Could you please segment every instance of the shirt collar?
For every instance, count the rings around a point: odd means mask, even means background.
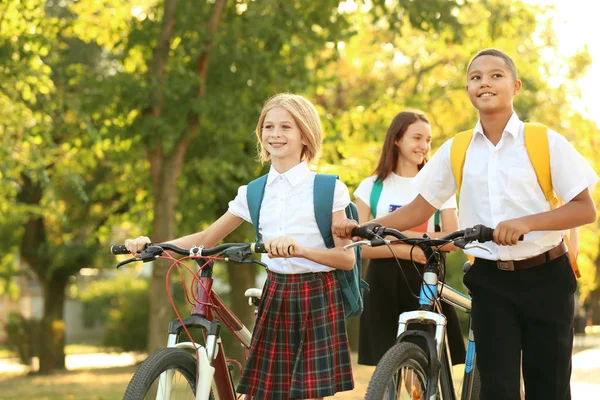
[[[310,172],[309,168],[306,161],[303,161],[298,164],[282,174],[277,172],[271,164],[269,173],[267,179],[267,186],[274,182],[277,177],[282,176],[288,180],[293,187],[297,186]]]
[[[512,135],[515,140],[518,136],[520,131],[521,121],[514,110],[511,116],[504,129],[503,133],[506,132]],[[478,120],[473,133],[474,137],[478,136],[483,137],[484,135],[482,126],[480,120]]]

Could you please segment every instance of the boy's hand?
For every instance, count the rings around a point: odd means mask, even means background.
[[[350,219],[345,219],[340,221],[334,222],[332,225],[332,231],[333,235],[338,237],[342,239],[346,239],[351,238],[355,241],[362,239],[358,237],[352,237],[352,230],[359,226],[358,222],[354,220]]]
[[[265,242],[265,248],[270,259],[271,258],[281,258],[298,257],[302,257],[303,248],[296,243],[292,238],[285,236],[281,236],[276,238]]]
[[[501,245],[513,245],[517,244],[520,236],[529,233],[531,230],[523,218],[514,219],[501,222],[494,230],[493,240],[496,244]]]

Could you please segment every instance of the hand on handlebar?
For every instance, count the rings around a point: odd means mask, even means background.
[[[270,259],[271,258],[281,258],[298,257],[302,257],[303,248],[299,245],[291,238],[287,236],[281,236],[274,239],[268,240],[265,243],[265,249]]]
[[[343,220],[332,223],[332,231],[333,235],[338,237],[342,239],[346,239],[351,238],[355,241],[362,239],[356,236],[353,237],[352,231],[359,226],[358,222],[354,220],[350,219],[343,219]]]
[[[147,245],[151,243],[150,239],[145,236],[140,236],[133,239],[129,239],[125,240],[124,244],[127,249],[132,255],[137,256],[144,250]]]
[[[513,219],[501,222],[494,230],[493,239],[494,242],[499,245],[516,245],[523,235],[529,233],[531,230],[522,218]]]

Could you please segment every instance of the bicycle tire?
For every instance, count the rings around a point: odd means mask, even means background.
[[[424,389],[426,389],[427,381],[428,358],[424,351],[416,344],[409,342],[402,342],[394,345],[386,352],[377,365],[373,375],[368,385],[365,400],[382,400],[388,387],[398,370],[406,366],[414,369],[418,374],[424,385]]]
[[[197,365],[196,360],[191,354],[184,350],[172,348],[166,348],[157,351],[140,364],[129,383],[124,395],[123,400],[143,400],[154,382],[158,379],[160,375],[168,370],[175,369],[186,379],[194,398],[196,390],[196,369]],[[214,400],[214,396],[211,389],[210,400]]]
[[[481,386],[480,376],[479,371],[476,364],[474,365],[473,376],[473,381],[471,390],[471,394],[469,398],[471,400],[479,400],[480,396]],[[462,398],[462,390],[459,394],[458,400]]]

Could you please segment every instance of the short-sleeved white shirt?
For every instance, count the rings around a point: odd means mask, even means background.
[[[315,172],[310,171],[306,162],[302,162],[281,175],[272,166],[269,172],[259,216],[259,231],[264,241],[282,236],[288,236],[292,238],[300,245],[312,249],[326,249],[315,218],[313,200]],[[312,272],[325,272],[334,269],[303,258],[277,258],[271,259],[264,253],[261,260],[268,265],[269,270],[283,274],[294,274]],[[238,194],[229,204],[229,212],[251,223],[247,200],[247,185],[243,185],[238,190]],[[338,179],[335,188],[332,213],[346,208],[350,201],[348,188]]]
[[[504,130],[501,140],[495,146],[484,136],[480,120],[475,127],[472,140],[467,150],[459,199],[459,225],[461,229],[479,224],[495,228],[500,222],[550,210],[550,205],[540,187],[524,143],[524,124],[514,112]],[[555,192],[564,203],[569,202],[578,194],[598,181],[598,176],[586,161],[563,136],[548,128],[552,184]],[[441,205],[456,192],[456,184],[452,171],[450,153],[452,143],[451,139],[444,143],[413,181],[413,185],[424,198],[436,208]],[[478,249],[471,249],[466,252],[473,256],[493,260],[520,260],[540,254],[556,246],[562,239],[565,231],[538,231],[527,234],[522,242],[513,246],[499,246],[491,242],[483,244],[489,251]]]
[[[414,177],[403,177],[392,172],[383,181],[383,186],[376,210],[376,217],[381,217],[388,214],[396,209],[409,203],[417,197],[418,193],[411,183]],[[371,208],[370,199],[376,176],[372,176],[363,180],[353,194]],[[419,232],[434,232],[434,216],[428,222],[420,226],[410,229]],[[457,209],[456,198],[453,194],[440,208],[440,210],[453,209]]]

